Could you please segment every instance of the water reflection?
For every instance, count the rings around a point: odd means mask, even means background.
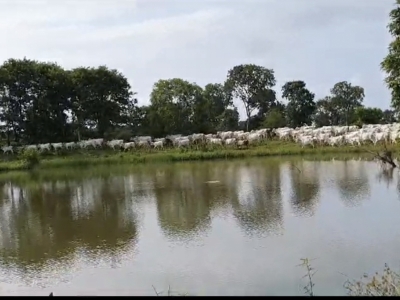
[[[370,190],[366,166],[366,164],[355,161],[345,161],[340,163],[336,169],[337,171],[337,178],[336,180],[338,189],[340,194],[340,198],[346,206],[357,206],[361,205],[362,201],[368,197]]]
[[[310,216],[314,215],[315,211],[318,201],[318,196],[320,187],[319,178],[319,164],[315,163],[307,162],[302,162],[297,164],[293,163],[290,164],[290,174],[292,190],[291,195],[291,204],[293,208],[295,215],[302,216]]]
[[[214,208],[226,202],[228,192],[226,186],[213,179],[221,177],[218,173],[222,170],[204,166],[188,167],[178,171],[172,167],[166,167],[162,172],[158,172],[153,178],[159,223],[165,234],[171,237],[180,238],[189,238],[204,232],[210,227],[211,217],[211,213]]]
[[[0,200],[0,209],[2,213],[1,226],[0,249],[1,261],[5,264],[12,264],[19,268],[25,269],[28,265],[37,269],[46,268],[48,263],[65,259],[70,259],[78,252],[83,252],[88,256],[115,256],[134,242],[137,234],[135,212],[132,206],[132,199],[126,197],[124,189],[120,188],[118,181],[111,179],[92,179],[81,182],[66,182],[62,183],[55,181],[42,184],[29,189],[23,189],[10,183],[3,186],[4,195]]]
[[[280,169],[281,165],[278,161],[267,165],[240,166],[235,171],[235,180],[230,183],[236,190],[231,199],[234,215],[237,219],[239,224],[247,234],[277,233],[283,226],[283,211],[281,189],[281,178]]]
[[[376,176],[379,182],[385,182],[387,187],[388,187],[393,183],[394,177],[394,170],[396,169],[389,167],[384,167],[384,165],[381,169],[381,170]]]
[[[43,281],[44,273],[61,269],[72,269],[74,265],[83,266],[82,259],[92,264],[106,260],[108,269],[102,268],[103,276],[107,277],[106,272],[114,272],[124,278],[139,268],[142,282],[151,288],[152,284],[168,285],[163,276],[176,279],[175,283],[184,281],[181,274],[193,275],[194,281],[201,277],[205,284],[212,286],[216,280],[221,280],[222,284],[240,286],[244,277],[257,281],[265,275],[265,268],[256,269],[261,265],[273,264],[261,250],[267,248],[274,259],[279,256],[293,259],[282,273],[285,280],[296,263],[297,255],[324,248],[324,256],[332,249],[336,251],[333,256],[343,250],[364,231],[357,227],[341,231],[342,225],[353,226],[372,222],[353,222],[359,217],[371,216],[371,212],[355,215],[350,222],[344,219],[338,223],[333,217],[347,209],[339,202],[349,206],[361,206],[363,199],[369,199],[370,189],[369,175],[390,184],[397,175],[393,169],[380,170],[371,175],[373,163],[358,161],[344,161],[324,162],[299,160],[286,162],[265,159],[253,161],[213,162],[136,167],[122,170],[103,169],[95,171],[48,173],[36,173],[8,179],[0,176],[0,270],[12,281],[11,273],[17,271],[21,280],[30,276],[32,282]],[[236,266],[241,255],[250,256],[248,269],[244,268],[242,275],[232,269],[228,272],[225,266]],[[313,218],[321,223],[310,229],[308,221],[316,215],[325,213],[330,212],[322,218]],[[298,233],[307,230],[314,233],[305,239],[298,239]],[[124,253],[135,258],[131,265],[124,260]],[[201,273],[213,271],[212,283],[206,281],[208,276]],[[262,295],[265,279],[256,283]],[[330,243],[329,249],[317,243],[322,236],[324,243]],[[332,191],[336,198],[325,201]],[[395,211],[382,209],[382,215]],[[195,238],[202,243],[187,243]],[[143,276],[146,270],[155,274]],[[368,236],[358,243],[363,246]],[[171,265],[176,266],[177,270],[169,270]],[[119,270],[128,264],[124,272]],[[194,269],[190,272],[186,269],[190,266]],[[196,257],[202,257],[199,264]],[[185,269],[179,269],[181,262]],[[177,239],[184,243],[174,243]],[[160,267],[165,262],[170,262]]]

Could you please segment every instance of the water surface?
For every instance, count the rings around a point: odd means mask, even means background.
[[[316,295],[344,295],[343,284],[347,278],[359,279],[363,274],[383,270],[385,262],[395,269],[400,267],[400,185],[397,171],[383,171],[376,162],[356,160],[340,161],[309,161],[301,159],[281,160],[264,158],[251,160],[132,166],[121,168],[104,168],[49,171],[31,174],[13,174],[0,176],[0,230],[0,294],[5,295],[45,295],[52,291],[56,295],[154,295],[153,285],[158,291],[167,290],[169,285],[172,291],[197,295],[303,295],[305,270],[297,266],[304,257],[315,258],[311,265],[318,271],[314,279]]]

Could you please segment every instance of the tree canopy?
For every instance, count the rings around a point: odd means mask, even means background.
[[[21,144],[65,142],[97,137],[126,139],[139,135],[148,135],[159,137],[175,134],[208,133],[230,130],[249,130],[266,127],[273,128],[288,126],[295,127],[314,122],[317,126],[396,122],[395,111],[363,107],[364,89],[345,81],[334,84],[329,95],[315,102],[313,93],[302,80],[295,80],[285,83],[281,88],[281,102],[277,98],[277,94],[274,89],[276,83],[274,70],[253,64],[237,65],[228,71],[228,75],[224,82],[209,83],[204,86],[179,78],[161,79],[155,83],[146,105],[139,105],[136,94],[123,74],[106,66],[90,67],[79,67],[68,71],[55,63],[23,59],[8,59],[0,67],[0,134],[4,144]],[[247,118],[243,121],[239,121],[239,111],[235,104],[235,99],[244,104]]]
[[[389,15],[390,21],[388,25],[389,33],[392,35],[393,39],[388,48],[388,53],[381,63],[381,67],[387,74],[385,81],[388,87],[391,91],[392,98],[391,101],[392,106],[398,114],[400,110],[400,0],[396,0],[395,8],[391,11]]]

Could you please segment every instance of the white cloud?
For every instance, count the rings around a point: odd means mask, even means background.
[[[304,0],[250,0],[246,1],[206,0],[181,1],[175,0],[89,0],[79,1],[73,0],[41,1],[37,0],[15,1],[0,0],[0,36],[2,40],[0,59],[28,57],[34,59],[55,61],[68,68],[84,65],[91,66],[103,64],[122,70],[129,79],[142,104],[147,103],[153,83],[162,78],[180,77],[204,85],[209,82],[223,82],[229,68],[242,63],[256,63],[274,69],[278,80],[277,91],[286,80],[304,80],[317,97],[323,97],[336,82],[346,80],[362,85],[366,91],[366,104],[387,108],[390,102],[389,93],[383,83],[379,64],[386,53],[390,39],[386,27],[389,12],[393,5],[391,0],[364,0],[362,6],[358,0]]]

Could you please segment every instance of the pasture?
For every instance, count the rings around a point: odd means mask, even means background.
[[[206,160],[272,156],[303,155],[319,155],[341,153],[365,153],[380,150],[383,144],[387,145],[392,152],[396,152],[399,148],[396,143],[400,135],[400,123],[380,125],[365,125],[361,128],[354,126],[328,126],[317,128],[310,126],[305,126],[297,128],[260,129],[249,132],[238,131],[218,132],[214,134],[193,134],[188,136],[176,135],[163,138],[153,138],[149,136],[134,137],[127,141],[120,139],[106,141],[102,138],[63,143],[50,143],[20,146],[2,146],[2,161],[0,165],[0,171],[5,171],[29,169],[33,166],[24,155],[29,152],[35,156],[35,160],[40,161],[40,168],[77,167],[106,164],[127,164]]]

